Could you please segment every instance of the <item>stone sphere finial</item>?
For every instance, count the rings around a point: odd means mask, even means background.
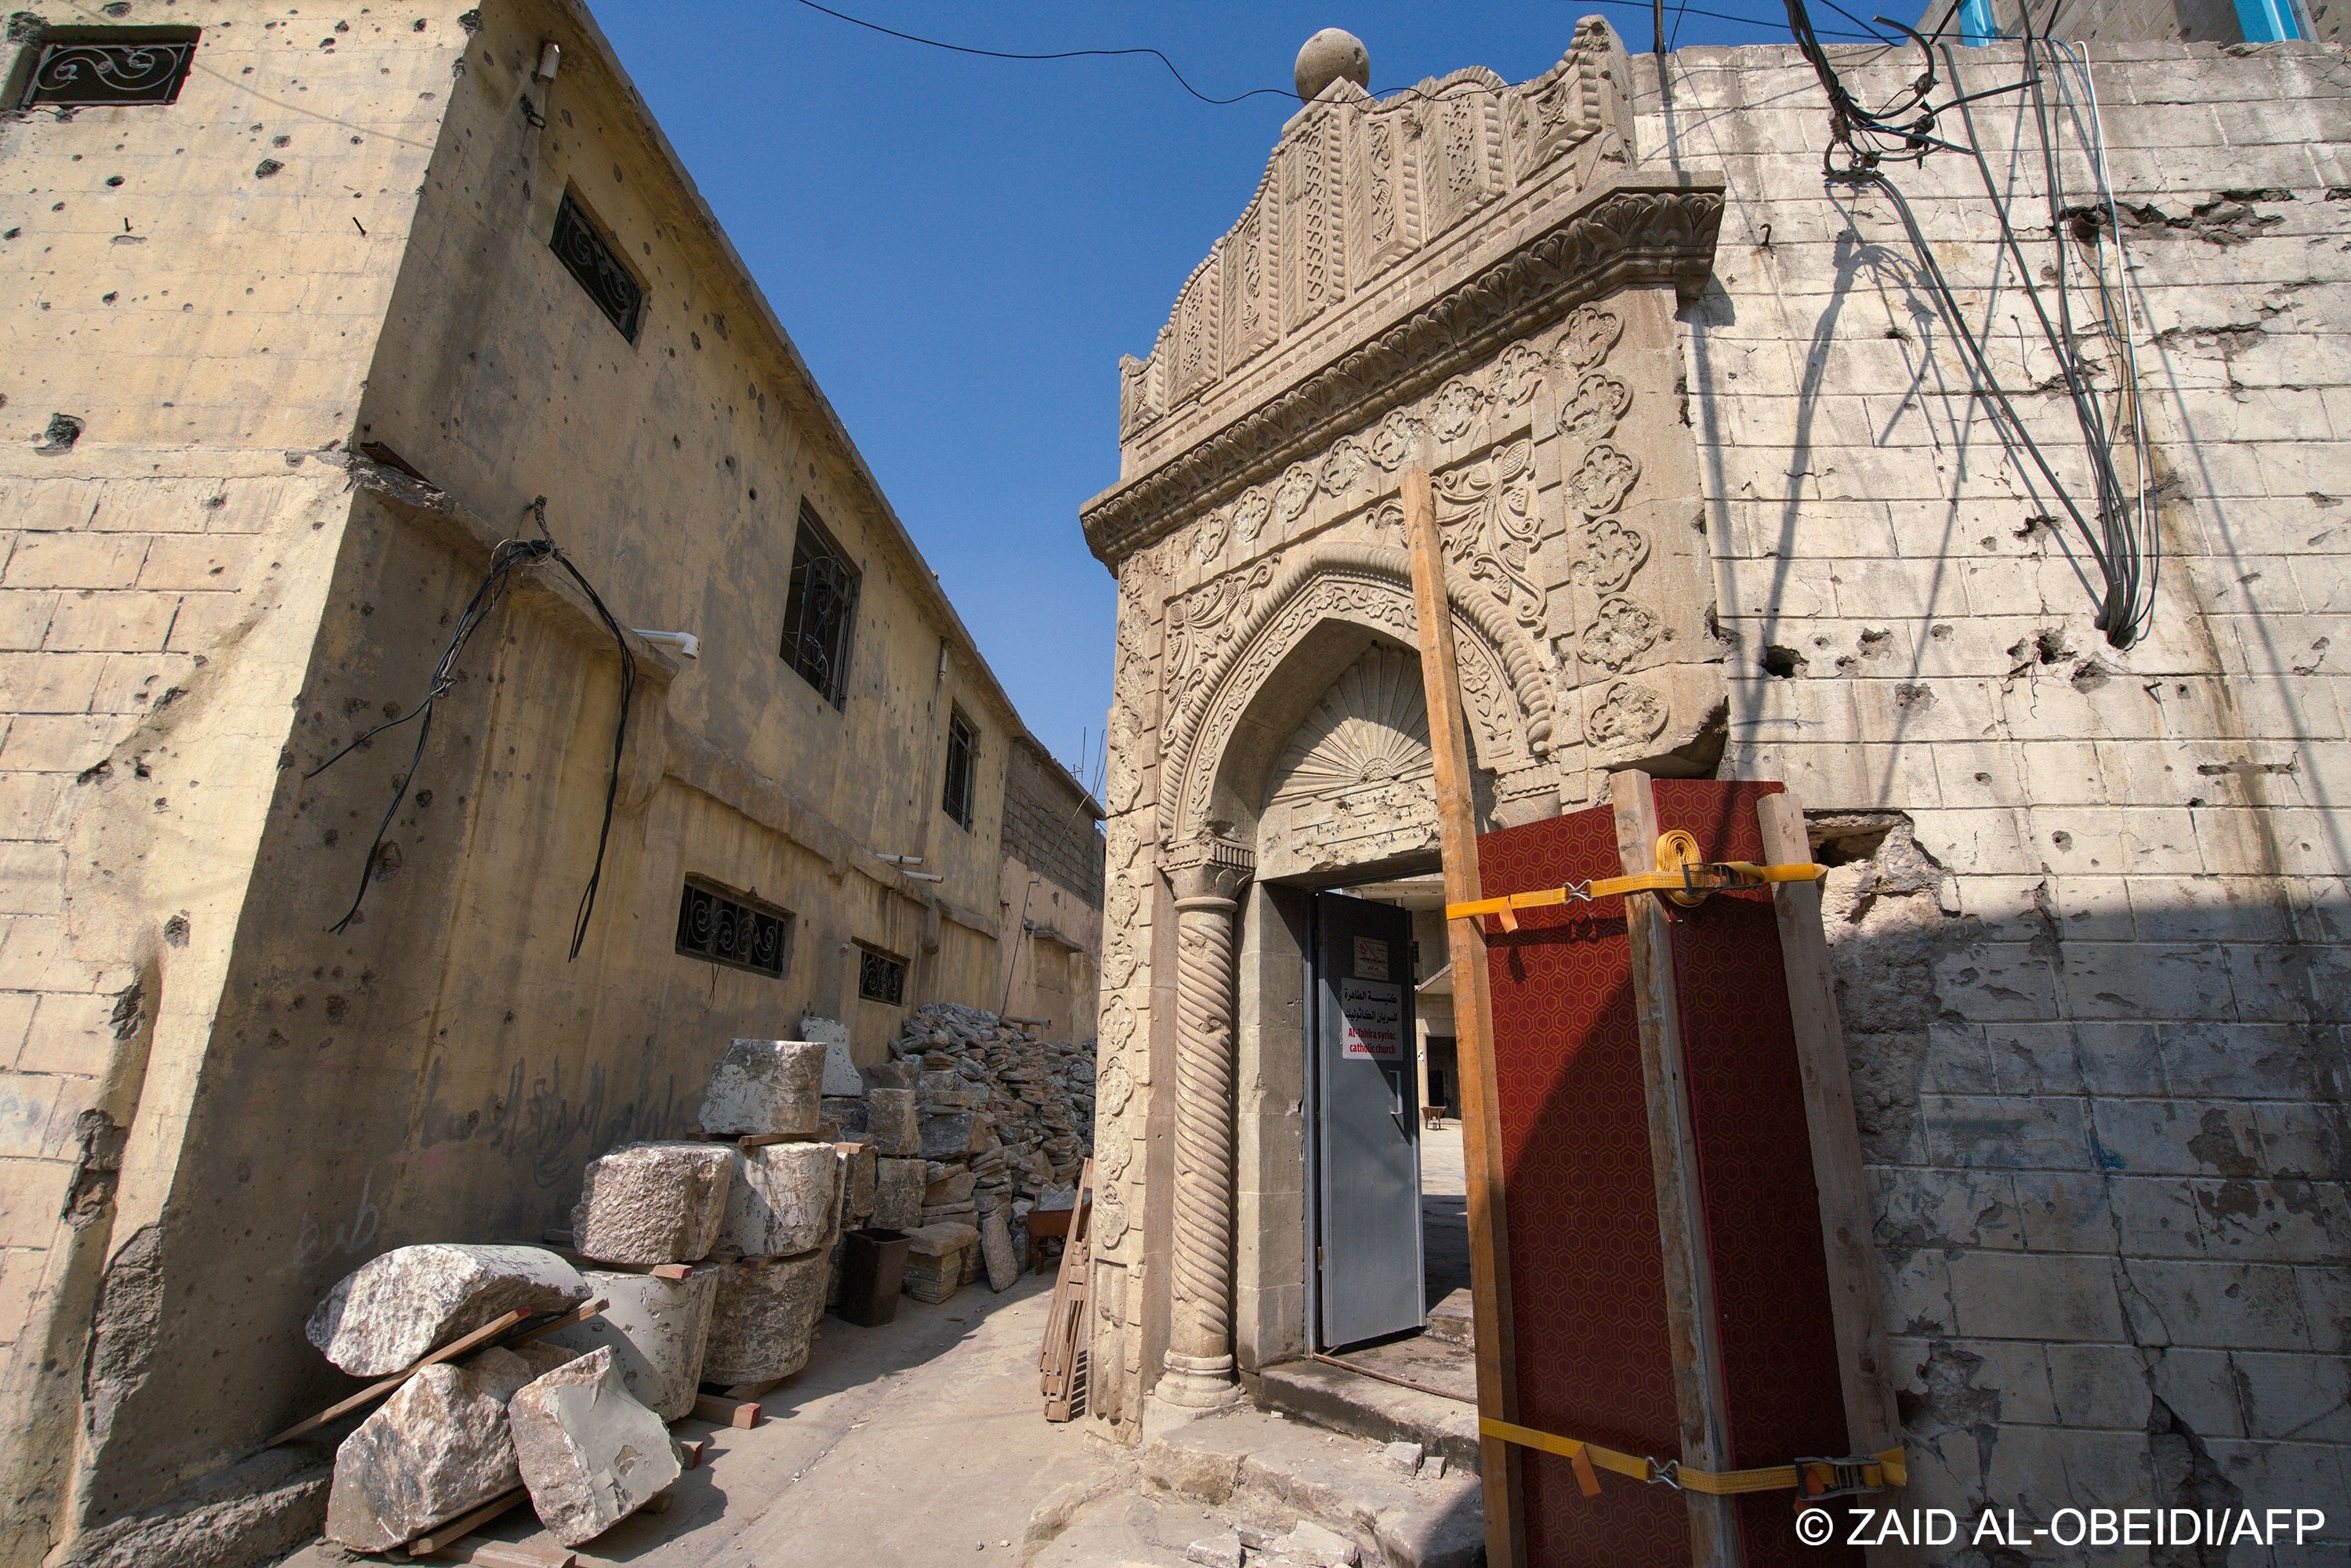
[[[1301,99],[1311,102],[1333,81],[1344,77],[1368,90],[1370,73],[1368,52],[1361,39],[1342,28],[1331,27],[1317,32],[1303,44],[1296,60],[1294,77],[1297,91]]]

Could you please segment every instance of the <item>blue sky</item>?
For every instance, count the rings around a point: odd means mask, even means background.
[[[601,0],[599,20],[1037,736],[1067,763],[1099,745],[1108,697],[1114,596],[1111,578],[1084,549],[1077,511],[1116,477],[1116,361],[1148,350],[1183,279],[1244,206],[1294,100],[1263,96],[1228,108],[1200,103],[1148,58],[1009,63],[949,54],[869,33],[787,0]],[[1321,26],[1345,26],[1367,42],[1377,91],[1479,63],[1521,80],[1555,63],[1590,3],[1272,4],[1031,0],[985,5],[933,0],[828,0],[837,10],[959,44],[1018,51],[1153,45],[1212,96],[1290,84],[1297,47]],[[1681,44],[1785,40],[1784,26],[1746,27],[1694,16],[1681,19]],[[1601,6],[1637,50],[1650,43],[1646,6]],[[1782,15],[1776,0],[1702,0],[1708,10],[1769,18]]]

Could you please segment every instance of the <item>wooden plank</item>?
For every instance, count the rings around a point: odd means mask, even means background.
[[[562,1328],[598,1316],[609,1304],[609,1299],[598,1298],[586,1301],[560,1315],[532,1325],[504,1343],[508,1346],[531,1343]]]
[[[1775,883],[1773,897],[1793,1025],[1829,1283],[1849,1442],[1860,1452],[1879,1452],[1900,1445],[1904,1437],[1886,1342],[1871,1206],[1821,912],[1820,883]],[[1757,804],[1765,852],[1771,862],[1792,864],[1813,859],[1800,800],[1785,792],[1765,797]]]
[[[524,1500],[528,1494],[526,1489],[518,1486],[478,1508],[434,1528],[407,1544],[404,1554],[413,1559],[429,1557],[506,1513]]]
[[[324,1410],[273,1437],[265,1447],[277,1446],[325,1426],[335,1419],[390,1394],[424,1368],[468,1352],[514,1327],[529,1316],[525,1309],[517,1309],[429,1354],[409,1368],[376,1382]]]
[[[1625,899],[1663,1265],[1668,1337],[1673,1359],[1684,1464],[1716,1472],[1731,1469],[1722,1357],[1694,1127],[1689,1108],[1670,930],[1663,895],[1635,893]],[[1610,776],[1620,862],[1626,875],[1652,872],[1659,831],[1649,775],[1630,768]],[[1744,1559],[1735,1499],[1687,1491],[1694,1568],[1741,1568]]]
[[[763,1418],[762,1406],[756,1402],[732,1400],[719,1396],[697,1395],[692,1413],[693,1417],[722,1426],[747,1429],[758,1426]]]
[[[725,1388],[723,1397],[737,1402],[757,1402],[787,1381],[793,1375],[737,1385]]]
[[[649,1264],[618,1262],[592,1258],[577,1250],[567,1242],[560,1244],[548,1242],[544,1247],[579,1268],[645,1275],[670,1281],[682,1281],[691,1276],[698,1265],[692,1262]],[[570,1233],[561,1232],[566,1239]]]
[[[1079,1369],[1085,1354],[1091,1266],[1091,1195],[1092,1162],[1089,1157],[1081,1166],[1072,1222],[1065,1245],[1040,1361],[1045,1419],[1053,1422],[1067,1422],[1076,1414]]]
[[[1502,1174],[1492,1040],[1491,1001],[1482,922],[1468,917],[1446,923],[1454,986],[1457,1069],[1460,1082],[1468,1215],[1470,1234],[1476,1368],[1479,1412],[1510,1422],[1517,1418]],[[1447,903],[1467,903],[1482,897],[1469,760],[1442,548],[1428,472],[1416,465],[1401,475],[1401,497],[1411,563],[1417,632],[1433,757],[1443,877]],[[1493,1568],[1519,1568],[1525,1559],[1518,1448],[1481,1435],[1480,1465],[1488,1563]]]
[[[434,1552],[433,1560],[474,1564],[480,1568],[576,1568],[577,1553],[552,1542],[509,1542],[481,1536],[466,1536]]]

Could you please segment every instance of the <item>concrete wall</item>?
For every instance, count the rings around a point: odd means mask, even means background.
[[[1785,779],[1810,810],[1834,873],[1830,917],[1912,1447],[1912,1502],[2046,1516],[2058,1504],[2321,1506],[2342,1540],[2351,1245],[2343,1093],[2351,979],[2343,646],[2351,581],[2351,73],[2339,48],[2295,44],[2240,50],[2149,45],[2092,51],[2125,241],[2152,317],[2137,343],[2166,555],[2153,632],[2128,652],[2108,647],[2048,516],[2059,508],[2000,437],[1884,193],[1823,182],[1824,99],[1793,49],[1683,50],[1672,58],[1670,110],[1642,59],[1642,156],[1723,169],[1729,192],[1711,287],[1681,318],[1720,622],[1733,643],[1728,774]],[[1994,213],[1972,165],[1945,152],[1894,173],[2036,436],[2078,486],[2081,441],[2011,272],[1995,297]],[[1974,118],[2036,270],[2052,259],[2039,152],[2014,95],[1975,105]],[[1915,56],[1839,50],[1861,98],[1891,96],[1916,68]],[[1961,89],[2015,78],[2018,49],[1956,50]],[[2098,394],[2111,408],[2119,356],[2090,336]]]
[[[347,1389],[300,1336],[309,1305],[367,1257],[411,1240],[531,1238],[565,1222],[585,1160],[622,1140],[690,1131],[711,1061],[732,1035],[792,1035],[806,1011],[846,1019],[860,1057],[876,1061],[909,1006],[1001,1001],[1006,766],[1026,732],[784,335],[581,10],[516,0],[450,20],[298,21],[256,7],[211,7],[194,76],[178,105],[8,122],[0,145],[46,196],[0,252],[43,281],[7,312],[6,418],[23,426],[0,460],[9,653],[1,1015],[12,1031],[5,1281],[21,1443],[5,1562],[36,1561],[60,1534],[134,1550],[152,1519],[225,1509],[213,1534],[262,1556],[318,1502],[299,1454],[218,1472],[271,1432]],[[417,734],[406,724],[308,777],[371,725],[413,714],[498,539],[531,534],[537,496],[549,528],[625,627],[695,632],[698,661],[632,639],[638,674],[593,920],[577,962],[567,958],[611,779],[622,661],[586,598],[549,566],[533,567],[465,651],[357,918],[337,934]],[[863,573],[846,701],[836,710],[779,657],[797,515],[805,499]],[[693,874],[792,914],[780,980],[676,953],[679,895]],[[639,337],[620,334],[548,247],[557,204],[571,187],[648,287]],[[982,732],[973,829],[939,808],[950,706]],[[908,962],[902,1005],[858,999],[860,943]],[[70,452],[33,449],[52,407],[88,421]],[[919,855],[939,883],[907,878],[883,854]],[[1077,891],[1061,928],[1098,942]],[[562,48],[552,84],[534,76],[547,39]]]
[[[464,34],[453,19],[359,18],[342,29],[253,7],[171,8],[140,0],[123,20],[202,24],[198,65],[174,106],[10,114],[0,124],[11,193],[0,216],[0,686],[7,713],[0,720],[0,1038],[7,1136],[0,1168],[0,1338],[7,1343],[1,1561],[37,1560],[69,1485],[90,1313],[106,1261],[147,1257],[188,1134],[196,1085],[294,707],[348,510],[337,446],[349,433]],[[10,81],[37,33],[13,17],[0,77]],[[83,422],[71,446],[42,439],[56,413]],[[103,1397],[89,1412],[101,1433],[113,1414]]]

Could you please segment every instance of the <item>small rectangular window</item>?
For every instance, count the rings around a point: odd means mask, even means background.
[[[785,973],[790,914],[690,877],[683,888],[676,936],[677,953],[779,978]]]
[[[859,588],[859,575],[805,501],[800,508],[780,655],[836,709],[845,708],[846,679]]]
[[[943,802],[945,811],[967,831],[973,826],[978,732],[959,708],[951,710]]]
[[[550,243],[559,258],[623,337],[633,343],[639,334],[644,295],[643,287],[621,259],[613,246],[567,190],[560,202]]]
[[[83,28],[44,33],[16,107],[84,107],[169,105],[177,99],[189,72],[199,34],[195,28]]]
[[[907,965],[904,961],[860,944],[859,995],[861,998],[894,1006],[904,1005]]]

